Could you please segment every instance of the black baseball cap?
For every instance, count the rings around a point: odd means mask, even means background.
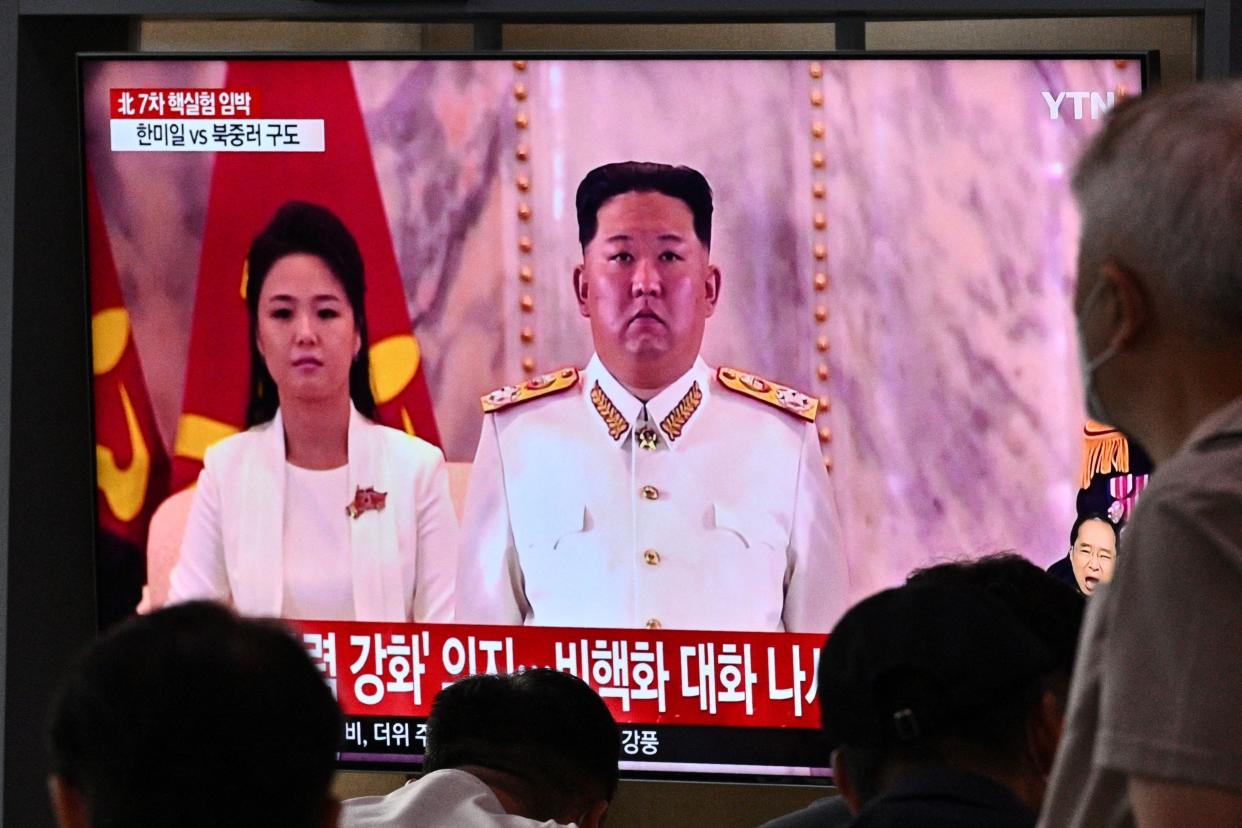
[[[1053,667],[1054,660],[1047,649],[1005,605],[982,590],[936,584],[917,584],[886,590],[858,603],[841,618],[824,645],[818,670],[818,686],[824,734],[831,750],[843,744],[860,747],[911,745],[939,736],[949,727],[976,714],[988,704],[1016,692]]]

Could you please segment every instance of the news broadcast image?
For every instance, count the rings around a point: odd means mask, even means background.
[[[468,674],[553,666],[589,680],[621,723],[626,772],[804,778],[828,775],[817,740],[816,667],[824,636],[849,605],[930,564],[1013,550],[1046,567],[1064,558],[1076,511],[1127,515],[1145,480],[1145,461],[1109,426],[1085,422],[1071,303],[1078,229],[1069,183],[1077,153],[1118,100],[1143,91],[1142,60],[1110,57],[798,57],[452,59],[88,58],[81,59],[98,484],[98,589],[101,626],[185,597],[216,597],[254,614],[285,616],[298,631],[346,710],[347,765],[417,767],[431,700],[442,685]],[[278,370],[256,286],[280,283],[292,259],[324,270],[337,317],[316,306],[316,331],[343,331],[341,369],[367,376],[375,417],[350,414],[347,467],[304,473],[288,463],[274,391],[327,370],[332,354]],[[621,303],[647,290],[652,309],[621,321],[687,347],[694,366],[649,395],[634,392],[608,339],[608,275],[634,263]],[[697,170],[711,190],[710,241],[684,199],[642,189],[603,200],[584,252],[575,194],[592,169],[622,162],[653,162]],[[361,255],[367,347],[356,352],[346,284],[350,244]],[[331,594],[297,592],[316,577],[332,580]],[[257,359],[273,366],[264,391],[251,373]],[[710,296],[677,293],[688,272]],[[644,233],[659,242],[647,272]],[[340,489],[323,502],[292,499]]]

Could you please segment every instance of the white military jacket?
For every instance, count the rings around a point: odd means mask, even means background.
[[[831,483],[822,461],[814,425],[815,401],[800,393],[732,369],[711,370],[700,358],[686,374],[645,404],[630,394],[594,356],[583,372],[568,368],[484,396],[485,418],[464,507],[456,609],[457,622],[599,627],[828,632],[848,606],[848,570],[838,539],[838,522]]]

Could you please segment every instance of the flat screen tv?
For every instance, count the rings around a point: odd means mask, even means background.
[[[1070,302],[1077,223],[1068,183],[1077,153],[1117,99],[1143,91],[1147,64],[1141,55],[910,55],[600,56],[532,54],[524,57],[82,56],[80,68],[93,362],[100,624],[188,597],[215,597],[248,612],[289,617],[346,709],[346,766],[416,768],[425,743],[425,715],[437,689],[464,674],[545,666],[574,672],[597,688],[621,723],[626,774],[810,780],[829,773],[817,736],[816,665],[824,636],[849,604],[934,562],[1014,549],[1043,566],[1063,557],[1083,473],[1083,413]]]

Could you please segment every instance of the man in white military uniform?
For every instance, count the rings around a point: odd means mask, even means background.
[[[705,322],[717,304],[721,273],[709,260],[712,192],[702,174],[684,167],[630,162],[599,167],[586,176],[576,194],[583,262],[573,273],[581,313],[590,319],[596,352],[584,370],[568,368],[484,396],[485,419],[465,503],[456,618],[460,622],[576,626],[827,632],[848,606],[848,571],[839,546],[835,503],[813,423],[818,403],[804,394],[731,368],[711,369],[699,356]]]

